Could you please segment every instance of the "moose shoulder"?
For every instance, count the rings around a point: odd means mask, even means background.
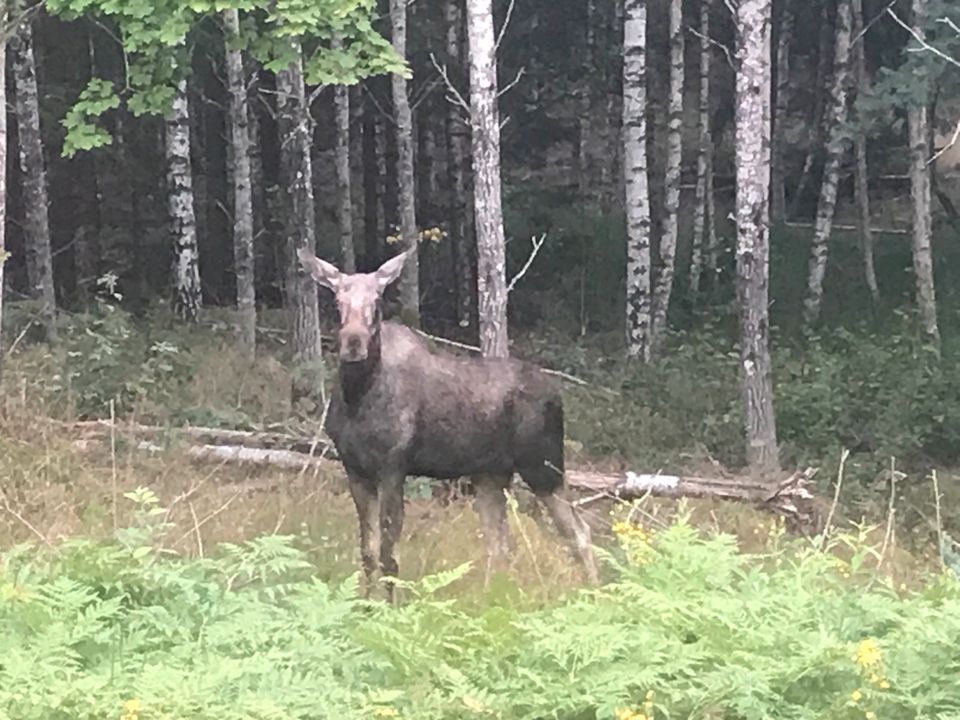
[[[553,381],[532,364],[512,359],[464,358],[434,349],[406,326],[382,321],[382,291],[399,276],[406,253],[389,260],[374,273],[349,275],[303,250],[299,259],[319,284],[334,291],[341,320],[338,333],[339,377],[331,398],[326,427],[344,465],[359,518],[362,560],[368,582],[377,568],[373,525],[380,523],[379,568],[385,576],[395,576],[398,569],[394,551],[403,523],[403,483],[408,474],[446,480],[470,475],[477,489],[477,503],[487,547],[488,570],[506,554],[509,545],[504,493],[514,473],[518,473],[548,509],[558,529],[584,565],[590,580],[597,579],[588,526],[575,514],[565,494],[563,449],[564,425],[561,395]]]

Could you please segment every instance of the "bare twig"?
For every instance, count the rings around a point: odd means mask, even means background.
[[[443,80],[448,92],[446,98],[451,102],[462,108],[469,116],[470,110],[470,106],[450,79],[446,65],[442,65],[438,62],[434,53],[430,53],[431,62]]]
[[[825,547],[829,537],[832,521],[838,504],[843,481],[845,464],[849,456],[849,450],[845,448],[841,454],[840,462],[837,474],[834,497],[826,520],[821,538],[819,549],[822,551]]]
[[[688,26],[687,31],[699,39],[704,40],[718,48],[723,52],[727,62],[731,69],[736,69],[736,65],[734,61],[733,56],[729,47],[713,38],[704,35],[696,28],[692,26]]]
[[[499,50],[502,41],[511,19],[515,4],[515,0],[510,0],[510,1],[503,24],[497,36],[494,49],[494,58]]]
[[[243,490],[239,490],[218,508],[198,522],[195,522],[194,527],[189,530],[179,538],[175,544],[177,545],[185,540],[191,533],[198,533],[201,527],[227,509],[243,492]]]
[[[889,544],[893,535],[894,528],[896,489],[897,474],[895,462],[895,458],[891,457],[890,472],[890,493],[887,522],[883,542],[879,554],[877,565],[877,570],[880,570],[882,564]]]
[[[929,165],[933,163],[946,152],[956,145],[956,144],[960,138],[960,121],[958,121],[950,140],[946,145],[939,150],[928,160],[926,164]]]
[[[943,60],[956,67],[960,68],[960,61],[954,58],[927,42],[925,38],[897,15],[891,7],[888,7],[886,11],[894,20],[914,38],[921,47],[920,49],[930,52]],[[916,52],[917,50],[908,49],[908,51]]]
[[[198,554],[200,558],[204,557],[203,543],[198,518],[193,504],[191,501],[188,505],[193,521],[193,528],[195,533],[198,550]]]
[[[310,94],[307,98],[306,105],[307,109],[311,108],[313,104],[322,94],[322,93],[331,86],[323,84],[324,85],[318,85]]]
[[[525,263],[515,276],[512,278],[507,287],[507,294],[513,291],[518,282],[528,271],[540,250],[544,244],[547,236],[545,232],[538,238],[535,236],[531,237],[531,241],[532,247],[531,252]]]
[[[112,514],[114,533],[118,528],[118,481],[116,447],[116,424],[115,403],[112,398],[109,403],[110,415],[110,447],[111,469]]]
[[[52,544],[44,534],[40,532],[37,528],[19,513],[10,506],[7,496],[2,487],[0,487],[0,500],[2,500],[4,510],[21,524],[34,535],[43,543],[49,547],[53,547]]]
[[[944,556],[944,537],[941,510],[941,499],[937,474],[935,469],[931,474],[934,492],[936,529],[938,538],[938,555],[942,567],[946,568],[946,562]]]
[[[851,46],[857,43],[886,13],[892,7],[899,1],[897,0],[890,0],[884,9],[879,12],[868,22],[864,26],[851,40]]]
[[[10,357],[13,353],[19,344],[33,325],[35,321],[31,319],[18,334],[11,346],[7,351],[7,356]]]
[[[498,98],[502,96],[508,92],[516,86],[520,81],[525,73],[525,67],[521,67],[512,81],[499,90],[497,94]]]
[[[909,229],[890,227],[871,227],[871,233],[905,235],[911,232]],[[833,224],[831,229],[839,231],[859,232],[861,228],[856,225]],[[814,223],[798,221],[785,221],[784,225],[788,227],[801,228],[814,228]]]

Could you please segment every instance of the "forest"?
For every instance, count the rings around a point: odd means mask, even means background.
[[[0,68],[0,500],[0,719],[503,718],[580,720],[953,718],[960,710],[960,250],[960,3],[933,0],[3,0]],[[540,367],[562,394],[563,513],[535,487],[510,481],[498,503],[511,537],[505,566],[491,572],[491,527],[482,484],[409,476],[398,498],[379,493],[380,578],[372,593],[369,529],[344,450],[324,431],[345,377],[343,278],[356,272],[378,284],[376,313],[407,328],[429,352],[499,362],[516,357]],[[565,546],[564,512],[590,528],[600,578],[586,578]],[[463,373],[464,397],[493,397],[487,389]],[[480,407],[463,406],[464,432],[475,430]]]

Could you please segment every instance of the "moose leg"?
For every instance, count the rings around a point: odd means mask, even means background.
[[[477,476],[473,478],[476,493],[475,506],[480,519],[486,547],[486,563],[484,583],[486,588],[495,569],[501,569],[511,552],[509,530],[507,521],[505,489],[509,484],[510,476]]]
[[[538,498],[543,502],[552,518],[559,532],[583,565],[589,582],[593,584],[598,583],[599,577],[595,559],[591,545],[591,532],[589,526],[574,510],[572,505],[565,493],[557,489],[553,491],[537,491]]]
[[[366,481],[352,473],[348,472],[349,489],[356,508],[359,524],[360,548],[362,565],[364,573],[364,595],[369,596],[377,567],[376,554],[376,540],[379,518],[379,501],[375,485]]]
[[[399,569],[395,548],[401,536],[404,519],[404,475],[384,477],[379,485],[380,505],[380,525],[381,531],[380,554],[380,567],[386,583],[387,600],[392,604],[396,601],[394,583],[386,578],[397,578]]]

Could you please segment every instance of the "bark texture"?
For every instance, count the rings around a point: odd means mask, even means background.
[[[708,218],[708,204],[707,191],[709,183],[708,176],[712,169],[713,144],[710,125],[710,80],[712,47],[710,41],[710,0],[701,0],[699,11],[699,31],[700,35],[699,56],[698,123],[699,136],[697,154],[697,176],[689,282],[690,295],[695,299],[700,294],[703,265],[705,231]],[[712,214],[708,221],[713,223]]]
[[[391,77],[391,83],[396,131],[397,155],[397,183],[401,242],[404,248],[415,248],[407,260],[400,279],[399,286],[403,320],[408,325],[419,328],[419,264],[418,255],[419,237],[416,218],[415,176],[414,171],[414,131],[406,78],[395,72]],[[390,0],[390,12],[393,46],[400,58],[407,59],[407,0]]]
[[[33,28],[28,18],[22,21],[10,41],[14,81],[20,168],[22,172],[22,193],[24,208],[24,235],[30,296],[40,302],[40,313],[46,338],[51,342],[56,342],[56,301],[53,274],[47,177],[43,149],[36,68],[33,45]]]
[[[766,474],[777,470],[778,462],[769,340],[768,296],[769,259],[769,198],[770,176],[771,4],[771,0],[740,0],[736,14],[738,69],[736,83],[736,159],[737,175],[736,208],[737,230],[737,296],[740,332],[740,370],[744,403],[748,462],[756,472]]]
[[[470,100],[474,202],[478,257],[477,276],[480,347],[485,357],[507,357],[509,353],[507,318],[507,294],[505,272],[505,242],[502,206],[500,164],[500,130],[497,100],[498,92],[493,21],[491,0],[466,0],[470,69]]]
[[[356,267],[353,228],[353,219],[350,154],[350,128],[351,120],[349,87],[345,85],[337,85],[334,90],[334,107],[336,132],[335,165],[337,181],[337,213],[340,235],[341,269],[347,273],[355,273]],[[334,46],[338,48],[343,44],[339,37],[334,39]]]
[[[295,60],[286,68],[277,73],[277,123],[281,146],[280,169],[281,187],[286,189],[285,223],[287,276],[290,287],[290,316],[294,370],[291,385],[291,395],[294,406],[304,413],[318,413],[322,407],[324,393],[317,285],[297,261],[296,252],[303,247],[315,254],[316,220],[314,202],[311,153],[311,124],[306,101],[301,50],[297,45]]]
[[[202,294],[199,270],[199,259],[190,149],[190,123],[186,80],[181,80],[177,86],[172,108],[165,121],[165,146],[168,189],[168,207],[174,246],[174,310],[181,319],[188,321],[196,321],[202,304]]]
[[[227,77],[230,100],[228,120],[232,166],[230,173],[233,185],[233,245],[240,346],[249,360],[254,360],[256,345],[256,317],[254,251],[254,219],[250,146],[250,136],[248,126],[249,113],[242,53],[235,43],[239,36],[239,13],[235,8],[224,11],[223,17],[227,41],[226,55]]]
[[[626,309],[626,343],[628,355],[646,362],[651,359],[651,297],[650,234],[651,226],[647,152],[646,93],[646,23],[647,8],[645,0],[624,0],[623,120],[625,202],[627,225]]]
[[[878,304],[880,297],[874,262],[874,240],[871,225],[871,217],[868,184],[867,141],[866,129],[863,125],[865,119],[861,118],[856,131],[854,151],[855,155],[855,194],[859,223],[859,235],[865,280],[873,302]],[[864,38],[860,37],[853,46],[854,76],[854,87],[858,90],[867,86],[868,80],[865,61]],[[858,36],[864,27],[863,5],[862,0],[852,0],[853,35]]]
[[[790,103],[790,92],[791,52],[796,21],[795,0],[784,0],[778,31],[776,63],[776,84],[775,105],[773,117],[773,142],[771,168],[771,220],[783,222],[786,218],[785,181],[786,171],[785,164],[786,148],[785,125]]]
[[[910,177],[912,208],[913,263],[916,285],[916,299],[922,331],[929,341],[939,347],[940,337],[938,324],[932,251],[931,202],[931,179],[928,161],[931,156],[929,137],[929,124],[928,109],[925,104],[918,104],[908,109],[908,129],[910,148]],[[927,0],[912,0],[913,32],[923,38]],[[922,67],[914,72],[920,73],[924,82],[929,81],[925,71]]]
[[[844,127],[847,115],[847,99],[849,84],[852,17],[850,0],[839,0],[837,9],[834,71],[830,91],[826,121],[828,134],[823,175],[818,204],[808,272],[808,281],[803,313],[805,323],[810,326],[819,319],[823,296],[823,283],[827,265],[829,244],[836,207],[840,168],[845,148]]]
[[[682,23],[682,0],[671,0],[669,14],[670,71],[668,113],[667,154],[664,172],[664,213],[663,229],[659,246],[659,269],[654,290],[652,332],[654,352],[661,343],[666,327],[674,277],[679,223],[680,186],[681,178],[684,67],[684,35]]]
[[[7,172],[0,172],[0,348],[4,348],[2,330],[4,289],[5,289],[5,275],[4,270],[8,256],[6,250],[7,192]],[[6,42],[0,42],[0,108],[5,108],[7,99],[6,86]],[[0,168],[7,168],[7,117],[6,112],[0,112]],[[0,7],[0,25],[5,26],[7,21],[7,12],[5,4]],[[4,377],[4,360],[7,352],[0,352],[0,385]]]
[[[454,256],[454,272],[456,280],[457,322],[465,335],[476,327],[477,288],[474,269],[476,253],[468,195],[467,176],[470,141],[470,126],[463,116],[461,107],[454,102],[448,102],[446,109],[446,129],[449,183],[448,207],[451,240]],[[446,50],[448,62],[455,67],[460,67],[463,61],[463,20],[459,0],[446,0],[445,7],[446,31]]]

